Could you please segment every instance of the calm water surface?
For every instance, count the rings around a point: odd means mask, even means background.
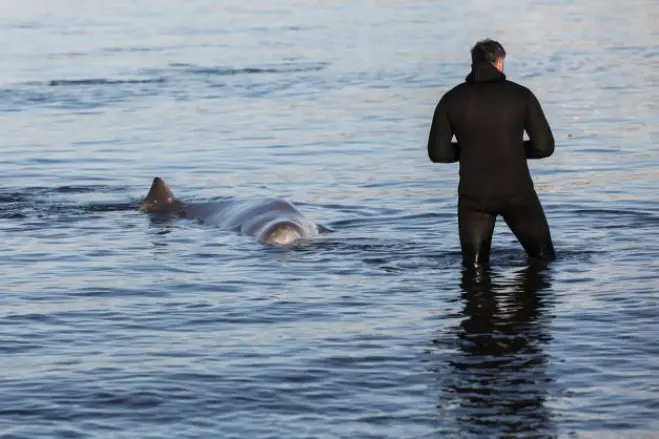
[[[659,8],[655,0],[596,2],[592,1],[448,2],[177,1],[90,2],[45,1],[5,2],[0,7],[0,127],[2,134],[0,201],[0,438],[445,438],[622,438],[659,437],[659,262],[659,46]],[[431,165],[425,151],[431,116],[439,96],[467,75],[470,45],[487,36],[499,39],[509,51],[506,73],[538,94],[558,140],[555,156],[530,164],[561,258],[546,269],[527,266],[521,248],[501,221],[496,230],[491,272],[462,273],[456,229],[457,165]],[[264,248],[248,238],[188,221],[159,221],[133,210],[155,176],[163,177],[183,200],[206,201],[229,196],[278,196],[294,200],[311,218],[337,231],[292,249]]]

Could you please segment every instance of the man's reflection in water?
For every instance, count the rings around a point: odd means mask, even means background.
[[[448,396],[453,402],[457,422],[462,433],[486,437],[552,437],[555,432],[550,411],[545,405],[546,394],[550,381],[546,374],[547,355],[543,350],[543,345],[551,341],[546,321],[551,317],[542,291],[550,287],[549,275],[542,266],[531,265],[516,273],[494,276],[490,269],[464,269],[462,277],[463,320],[457,329],[457,355],[448,368]]]

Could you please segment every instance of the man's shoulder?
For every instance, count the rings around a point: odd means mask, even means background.
[[[468,89],[468,84],[467,82],[463,82],[452,87],[452,88],[445,92],[443,96],[442,95],[442,100],[447,101],[452,99],[460,95],[467,87]]]
[[[463,82],[458,84],[452,87],[446,94],[452,93],[453,94],[458,93],[462,90],[467,89],[470,85],[471,84],[465,81]]]
[[[505,78],[503,82],[507,85],[506,86],[513,90],[522,94],[532,94],[531,90],[527,87],[523,85]]]
[[[507,87],[513,90],[525,93],[531,93],[531,90],[527,87],[519,83],[512,81],[508,79],[504,79],[495,83],[502,86]],[[454,86],[445,93],[445,95],[453,94],[458,94],[478,84],[465,81]]]

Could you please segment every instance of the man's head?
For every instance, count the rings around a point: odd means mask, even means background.
[[[506,54],[505,50],[499,42],[489,39],[485,39],[476,43],[471,50],[472,62],[474,64],[482,62],[489,62],[495,66],[498,70],[503,71],[504,65],[504,61]]]

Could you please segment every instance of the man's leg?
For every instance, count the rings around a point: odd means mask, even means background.
[[[511,201],[503,213],[503,217],[508,226],[517,238],[529,257],[544,261],[550,261],[556,259],[556,255],[547,221],[544,212],[537,194],[534,191],[516,198]]]
[[[459,233],[463,258],[463,264],[467,267],[475,267],[485,265],[489,265],[491,242],[495,224],[496,215],[488,212],[476,201],[471,199],[460,196],[458,200],[458,213]]]

